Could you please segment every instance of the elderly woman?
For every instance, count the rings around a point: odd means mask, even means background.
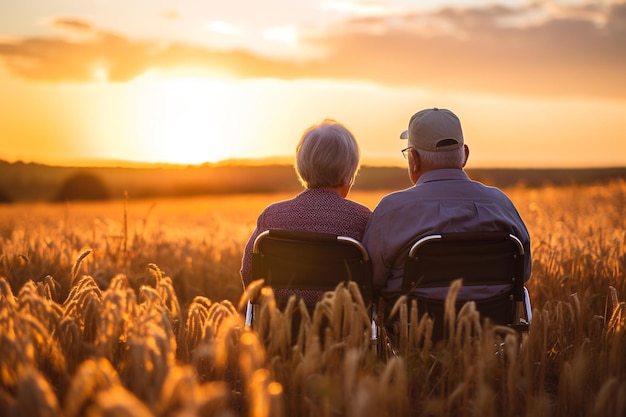
[[[352,133],[342,125],[332,120],[325,120],[321,124],[310,127],[303,134],[296,147],[296,171],[305,190],[291,199],[274,203],[265,208],[259,216],[256,227],[246,245],[242,262],[241,274],[244,285],[247,286],[251,280],[252,247],[257,236],[262,232],[269,229],[282,229],[329,233],[346,236],[360,241],[371,213],[370,209],[346,198],[354,181],[359,166],[360,152],[359,147]]]

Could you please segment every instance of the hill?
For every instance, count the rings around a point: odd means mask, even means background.
[[[52,201],[59,195],[59,191],[72,177],[89,175],[102,184],[111,198],[122,198],[126,191],[131,198],[143,198],[165,196],[182,196],[212,194],[285,192],[302,190],[293,167],[286,164],[264,165],[230,164],[191,166],[144,166],[131,168],[113,167],[67,167],[18,162],[12,163],[0,161],[0,202],[41,201]],[[559,169],[467,169],[468,174],[474,179],[502,188],[518,185],[537,187],[549,184],[557,186],[575,184],[602,183],[618,178],[626,179],[626,167],[611,168]],[[405,168],[364,166],[359,173],[354,190],[385,190],[406,188],[410,185]]]

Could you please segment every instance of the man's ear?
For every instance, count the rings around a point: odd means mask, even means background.
[[[411,148],[409,151],[411,155],[410,161],[411,160],[412,161],[411,165],[411,169],[414,174],[420,170],[421,162],[419,154],[415,149]]]
[[[468,146],[466,145],[464,145],[465,155],[464,164],[463,162],[463,166],[464,168],[469,158],[470,151]]]
[[[409,164],[408,168],[410,180],[414,184],[416,183],[420,175],[421,164],[421,160],[417,151],[413,149],[410,149]]]

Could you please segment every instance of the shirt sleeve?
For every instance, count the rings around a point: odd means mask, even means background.
[[[522,245],[524,249],[525,254],[524,275],[524,282],[528,281],[530,278],[532,270],[532,257],[530,241],[530,236],[528,231],[522,220],[520,218],[521,225],[521,229],[518,235],[522,241]]]
[[[244,288],[248,286],[252,280],[252,252],[255,240],[262,231],[264,231],[264,226],[263,228],[264,220],[263,222],[265,212],[264,210],[259,216],[257,220],[257,224],[255,229],[252,233],[245,247],[241,265],[240,273]]]
[[[381,237],[385,235],[383,229],[380,218],[375,209],[365,229],[363,237],[363,244],[366,248],[370,257],[372,265],[372,283],[375,289],[380,289],[385,287],[390,273],[389,269],[386,265],[384,247],[384,241]]]
[[[507,198],[511,213],[511,217],[513,224],[513,230],[517,237],[521,240],[525,255],[524,274],[524,283],[530,279],[532,268],[532,259],[531,246],[530,242],[531,240],[529,232],[517,209],[511,200]]]

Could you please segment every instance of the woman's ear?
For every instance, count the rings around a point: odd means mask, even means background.
[[[352,183],[348,183],[340,187],[339,192],[340,195],[344,198],[346,198],[349,193],[350,189],[351,189]]]

